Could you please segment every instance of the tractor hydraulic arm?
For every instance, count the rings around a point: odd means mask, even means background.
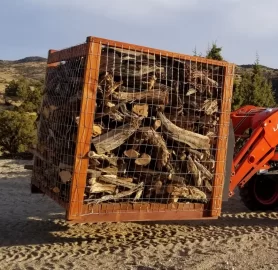
[[[232,167],[232,173],[230,182],[229,193],[230,197],[234,194],[234,190],[237,186],[242,187],[254,174],[263,169],[270,169],[268,164],[270,160],[278,161],[278,156],[275,152],[278,142],[278,108],[274,109],[269,109],[250,106],[246,106],[236,111],[231,114],[231,119],[233,124],[235,139],[242,139],[246,138],[244,145],[234,156]],[[249,133],[245,134],[247,130]]]

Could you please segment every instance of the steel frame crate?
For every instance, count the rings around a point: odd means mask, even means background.
[[[66,220],[79,222],[200,219],[205,218],[217,218],[221,212],[230,118],[234,64],[150,48],[94,37],[88,37],[86,43],[58,51],[50,49],[48,57],[45,86],[38,122],[38,141],[35,151],[31,184],[60,204],[66,211]]]

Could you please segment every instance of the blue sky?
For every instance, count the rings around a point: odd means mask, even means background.
[[[278,40],[278,0],[263,1],[259,0],[113,0],[74,0],[1,0],[0,30],[1,34],[0,49],[0,59],[13,60],[34,55],[46,57],[48,49],[60,49],[84,42],[87,36],[95,36],[168,50],[187,54],[191,54],[195,46],[198,52],[205,53],[209,44],[216,40],[218,45],[223,47],[223,55],[226,60],[238,64],[246,64],[253,63],[258,52],[261,64],[274,68],[278,68],[278,52],[277,48]]]

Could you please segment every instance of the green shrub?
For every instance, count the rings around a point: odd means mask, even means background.
[[[10,111],[6,110],[1,112],[0,113],[0,143],[1,151],[5,153],[13,154],[25,152],[29,146],[36,143],[36,136],[35,121],[37,117],[35,114],[26,113],[22,113],[15,111]]]
[[[22,101],[22,104],[14,110],[16,110],[22,112],[37,112],[39,108],[41,102],[42,94],[42,89],[43,83],[39,82],[32,82],[23,78],[22,78],[18,80],[17,81],[13,80],[6,86],[5,91],[5,97],[11,98],[11,99],[15,98],[18,100]]]

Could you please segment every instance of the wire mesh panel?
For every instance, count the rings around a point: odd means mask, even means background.
[[[44,97],[42,112],[46,111],[47,117],[40,118],[39,145],[46,145],[52,154],[51,159],[37,161],[34,172],[45,177],[44,182],[48,188],[54,189],[65,202],[69,202],[67,218],[77,220],[103,221],[161,219],[179,219],[211,217],[219,215],[221,208],[222,191],[224,182],[230,107],[232,88],[233,65],[226,63],[195,57],[186,56],[97,38],[88,38],[86,57],[70,59],[64,63],[51,67],[46,84],[46,89],[52,89]],[[53,176],[49,177],[47,168],[53,169]],[[44,109],[46,105],[55,107],[49,110]]]
[[[38,125],[38,140],[37,147],[33,151],[35,155],[32,183],[64,205],[68,204],[70,197],[70,190],[73,166],[75,159],[76,140],[78,128],[78,122],[80,111],[80,105],[82,94],[84,73],[85,55],[80,57],[71,58],[65,61],[60,61],[48,66],[42,102],[39,114]]]

